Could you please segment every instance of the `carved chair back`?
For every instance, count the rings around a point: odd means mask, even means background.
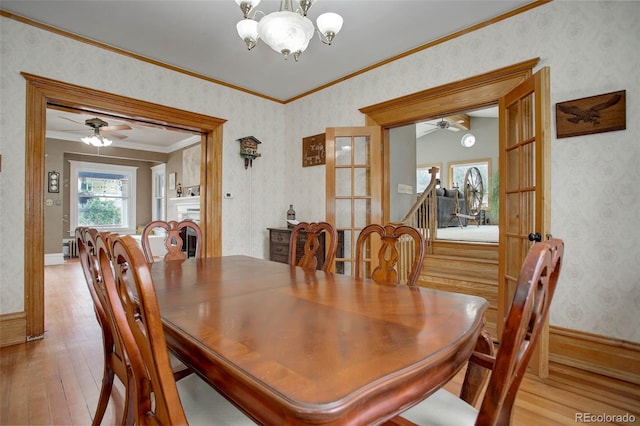
[[[141,238],[141,242],[146,260],[150,263],[154,261],[150,241],[150,236],[153,231],[158,228],[163,229],[166,233],[164,244],[167,253],[164,256],[164,260],[179,260],[186,259],[188,256],[183,250],[185,242],[181,236],[183,229],[186,236],[190,231],[194,233],[196,240],[195,257],[201,257],[202,253],[202,232],[198,224],[191,220],[184,220],[180,222],[156,220],[149,223],[143,230]]]
[[[318,251],[321,246],[319,238],[324,232],[325,252],[325,256],[322,270],[326,272],[332,271],[337,249],[337,241],[338,237],[335,228],[330,224],[326,222],[301,222],[293,228],[290,239],[289,254],[289,265],[296,265],[297,250],[297,244],[300,234],[304,234],[306,238],[304,245],[304,252],[297,264],[307,270],[314,271],[318,268]]]
[[[397,266],[400,256],[398,248],[398,244],[403,236],[408,236],[413,246],[411,250],[406,251],[410,256],[410,265],[407,272],[407,285],[415,286],[423,263],[425,247],[424,236],[416,229],[409,226],[388,224],[384,226],[377,224],[370,224],[360,231],[356,244],[355,276],[362,277],[364,273],[367,244],[372,234],[377,234],[381,241],[381,247],[377,254],[377,265],[371,272],[371,278],[380,284],[393,285],[399,284],[399,277]],[[371,264],[374,265],[374,254],[371,252]]]

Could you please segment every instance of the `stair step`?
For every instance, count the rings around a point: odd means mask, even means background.
[[[466,257],[478,259],[498,260],[499,253],[497,244],[487,243],[481,243],[459,242],[437,240],[432,243],[432,254],[435,255],[447,256]]]
[[[427,255],[424,259],[422,271],[423,274],[440,274],[451,275],[472,280],[489,280],[497,282],[498,276],[498,264],[497,260],[482,259],[453,256]]]

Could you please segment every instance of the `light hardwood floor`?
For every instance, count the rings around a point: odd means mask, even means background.
[[[26,344],[0,348],[0,425],[32,424],[75,425],[90,425],[97,402],[102,375],[102,345],[101,336],[79,262],[68,262],[64,265],[45,267],[46,332],[44,339]],[[635,424],[640,424],[640,386],[552,363],[550,378],[542,381],[531,375],[525,376],[517,398],[513,424],[518,425],[570,425],[580,423],[576,418],[577,413],[589,413],[593,415],[622,416],[626,414],[633,416]],[[123,389],[116,377],[116,385],[102,424],[115,424],[120,419]],[[460,388],[461,378],[461,373],[446,387],[454,392]],[[613,421],[596,422],[600,424],[630,424],[608,417]]]

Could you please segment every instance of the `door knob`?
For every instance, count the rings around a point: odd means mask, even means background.
[[[528,236],[529,241],[541,242],[542,240],[542,238],[541,234],[536,232],[537,233],[530,233]]]

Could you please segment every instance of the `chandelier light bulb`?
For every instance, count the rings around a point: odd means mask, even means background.
[[[320,15],[317,19],[317,23],[318,29],[323,36],[327,39],[327,43],[330,44],[335,36],[341,30],[343,23],[343,18],[339,15],[335,13],[330,12]]]
[[[248,50],[251,50],[256,44],[259,38],[258,29],[258,24],[255,20],[249,19],[243,19],[236,24],[237,31],[240,38],[244,40],[247,46]]]

